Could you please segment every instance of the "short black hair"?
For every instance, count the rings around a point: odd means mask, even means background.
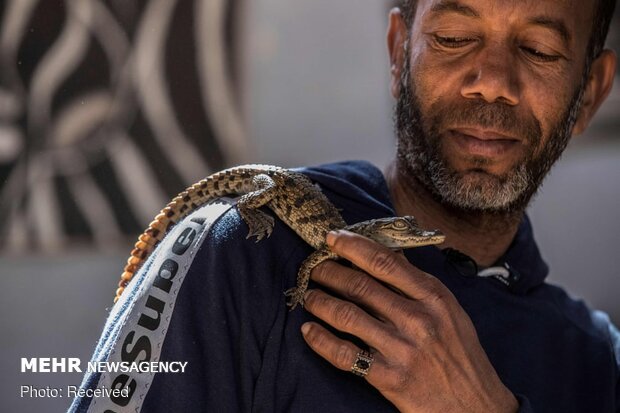
[[[586,56],[585,67],[586,73],[588,73],[592,63],[595,59],[599,57],[604,48],[606,39],[614,12],[616,4],[616,0],[595,0],[597,4],[593,17],[592,30],[590,37]],[[399,0],[399,6],[406,24],[410,28],[414,19],[418,0]]]

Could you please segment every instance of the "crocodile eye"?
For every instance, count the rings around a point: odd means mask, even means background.
[[[393,222],[393,227],[396,229],[402,229],[406,228],[406,224],[401,220],[400,220]]]

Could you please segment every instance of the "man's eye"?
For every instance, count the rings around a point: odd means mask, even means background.
[[[547,54],[540,51],[536,49],[528,47],[521,47],[522,50],[532,59],[536,61],[543,62],[551,62],[559,60],[561,56]]]
[[[434,37],[436,42],[440,45],[446,47],[453,48],[457,48],[465,46],[476,40],[468,37],[449,37],[439,36],[435,35]]]

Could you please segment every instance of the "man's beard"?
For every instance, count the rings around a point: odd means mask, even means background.
[[[443,205],[470,213],[496,213],[503,214],[523,211],[542,183],[544,178],[566,147],[576,120],[583,94],[583,84],[577,89],[560,119],[552,129],[551,135],[544,146],[539,148],[543,138],[540,123],[531,113],[525,116],[518,114],[515,108],[503,102],[488,103],[480,99],[464,99],[457,103],[443,104],[433,103],[427,113],[422,114],[422,106],[410,77],[409,53],[406,53],[406,61],[401,78],[400,92],[394,115],[395,127],[398,140],[398,159],[400,172],[409,180],[416,180]],[[452,168],[442,152],[440,131],[455,125],[477,126],[503,132],[508,135],[518,136],[528,148],[520,163],[503,175],[499,176],[484,172],[483,168],[490,160],[482,157],[472,157],[471,161],[479,168],[468,172],[458,172]]]

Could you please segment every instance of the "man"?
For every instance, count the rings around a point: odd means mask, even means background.
[[[331,261],[316,267],[303,310],[286,311],[282,291],[294,285],[297,268],[311,250],[289,229],[278,223],[271,238],[258,244],[244,240],[247,229],[232,208],[212,218],[197,213],[169,235],[113,310],[94,360],[187,360],[186,373],[148,376],[108,374],[86,376],[85,387],[129,388],[131,395],[107,400],[77,399],[73,407],[80,411],[251,411],[564,412],[620,412],[620,334],[605,316],[568,297],[561,289],[543,283],[548,271],[534,242],[525,207],[572,135],[582,132],[612,87],[616,55],[602,48],[615,2],[604,0],[421,0],[407,1],[389,14],[388,45],[392,68],[391,90],[396,99],[397,158],[384,177],[374,167],[362,162],[341,163],[303,170],[318,184],[350,223],[386,215],[415,215],[424,228],[439,228],[447,235],[445,245],[406,250],[403,256],[349,232],[331,233],[326,240],[334,252],[356,265],[356,269]],[[179,262],[162,259],[167,248],[176,250]],[[208,230],[200,229],[210,220],[214,222]]]

